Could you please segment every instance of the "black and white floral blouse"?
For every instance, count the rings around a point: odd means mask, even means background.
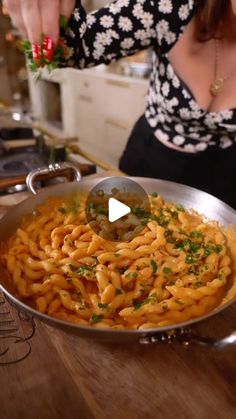
[[[67,47],[66,58],[62,65],[76,67],[81,69],[94,66],[103,63],[107,64],[120,58],[149,47],[153,49],[153,63],[147,100],[145,115],[157,139],[167,146],[183,151],[193,153],[202,152],[212,145],[222,148],[231,147],[236,141],[236,109],[217,112],[209,112],[200,108],[191,92],[175,72],[168,59],[168,53],[177,41],[196,11],[196,4],[194,0],[117,0],[98,10],[87,15],[78,0],[72,17],[66,30],[63,35]]]

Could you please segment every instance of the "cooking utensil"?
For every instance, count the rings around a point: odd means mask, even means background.
[[[7,271],[2,267],[0,267],[1,280],[0,281],[0,287],[5,294],[18,309],[26,312],[54,326],[59,327],[69,332],[94,338],[111,341],[124,341],[137,340],[143,344],[165,341],[171,342],[176,341],[187,344],[193,342],[202,345],[207,345],[217,347],[222,347],[229,344],[236,344],[236,332],[220,340],[215,339],[202,336],[198,336],[186,329],[188,326],[207,319],[220,312],[233,303],[236,299],[234,298],[226,304],[216,308],[212,311],[201,317],[181,323],[168,326],[155,328],[146,330],[131,330],[99,329],[79,325],[60,320],[39,312],[33,308],[29,306],[26,302],[20,301],[14,288],[7,278]],[[27,199],[16,206],[5,215],[0,222],[0,235],[2,240],[6,239],[14,232],[21,221],[22,217],[32,213],[36,207],[44,202],[46,198],[52,196],[61,197],[79,192],[79,190],[90,190],[98,183],[105,179],[103,178],[97,178],[81,180],[81,175],[77,168],[65,163],[61,164],[52,165],[48,168],[35,170],[28,175],[27,180],[27,186],[34,196]],[[218,199],[202,191],[177,183],[156,179],[136,177],[132,179],[143,187],[149,193],[156,191],[162,195],[165,200],[182,204],[187,209],[193,208],[200,213],[205,215],[209,220],[216,220],[225,225],[232,224],[236,227],[236,211]],[[77,182],[70,182],[46,188],[37,193],[35,186],[38,176],[49,173],[52,171],[56,172],[60,175],[62,170],[73,170]]]

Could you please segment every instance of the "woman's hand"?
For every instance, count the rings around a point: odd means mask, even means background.
[[[42,33],[50,39],[51,39],[54,45],[57,45],[59,34],[59,17],[62,16],[69,18],[75,6],[75,0],[4,0],[4,4],[7,8],[13,23],[19,30],[25,38],[29,40],[32,44],[38,44]]]

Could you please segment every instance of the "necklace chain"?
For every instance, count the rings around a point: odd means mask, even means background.
[[[236,75],[236,70],[235,70],[229,74],[221,77],[219,77],[218,72],[219,72],[220,46],[220,41],[219,39],[215,39],[215,79],[211,84],[210,88],[210,92],[212,96],[217,96],[221,91],[224,86],[225,81]]]

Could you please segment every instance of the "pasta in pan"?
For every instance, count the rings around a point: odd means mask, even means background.
[[[236,294],[236,290],[232,285],[233,260],[227,237],[218,223],[205,221],[203,216],[194,211],[185,210],[181,205],[167,202],[157,193],[153,193],[150,197],[151,211],[150,217],[141,211],[141,231],[125,241],[110,241],[94,232],[91,223],[87,223],[85,210],[86,194],[65,198],[50,198],[34,212],[30,219],[24,220],[14,235],[1,245],[1,261],[6,268],[19,296],[40,311],[56,318],[86,326],[101,328],[126,329],[144,329],[171,325],[200,317],[224,302],[227,290],[231,287],[231,297]],[[94,215],[101,228],[110,229],[106,215],[102,211]],[[130,222],[134,223],[134,214],[129,214],[118,225],[117,229],[129,228]],[[235,247],[235,235],[231,230],[231,243]]]

